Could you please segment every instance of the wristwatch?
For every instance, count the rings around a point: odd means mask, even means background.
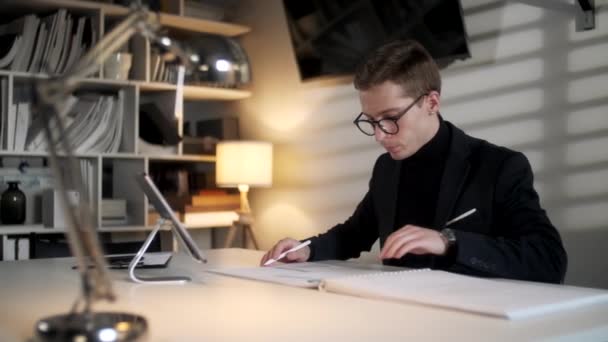
[[[447,249],[449,249],[455,245],[457,241],[456,236],[453,230],[449,228],[446,228],[442,230],[441,229],[440,234],[442,238],[446,244]]]

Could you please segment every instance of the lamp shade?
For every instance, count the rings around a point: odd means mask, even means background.
[[[258,141],[240,141],[225,141],[218,143],[216,151],[216,182],[218,186],[227,187],[235,187],[239,185],[243,185],[267,187],[272,185],[272,158],[273,152],[271,143]]]

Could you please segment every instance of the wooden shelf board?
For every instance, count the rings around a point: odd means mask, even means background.
[[[160,20],[161,25],[165,27],[194,32],[216,34],[231,37],[242,35],[248,33],[251,29],[245,26],[230,23],[220,22],[177,15],[165,13],[161,13]]]
[[[146,226],[140,225],[142,226],[103,226],[98,229],[98,232],[105,233],[123,233],[142,232],[146,232],[150,231],[155,228],[153,227],[155,226]],[[167,227],[162,227],[161,230],[169,230],[169,228]]]
[[[184,98],[190,100],[240,100],[245,99],[251,96],[251,92],[246,90],[230,89],[209,87],[197,86],[184,86]]]
[[[184,88],[184,98],[187,100],[239,100],[247,98],[251,96],[251,92],[246,90],[221,88],[205,86],[200,86],[186,85]],[[153,82],[133,81],[140,85],[141,92],[168,91],[175,91],[176,87],[175,85],[161,82]]]
[[[0,156],[5,157],[9,157],[13,156],[18,157],[43,157],[48,158],[49,154],[46,152],[19,151],[18,151],[0,150]],[[94,154],[76,154],[75,157],[78,158],[97,158],[100,154]],[[59,154],[59,157],[64,157],[64,154]]]
[[[101,3],[97,1],[58,0],[29,0],[25,1],[21,0],[4,0],[3,6],[8,6],[12,9],[21,9],[25,8],[30,9],[36,9],[42,11],[48,11],[62,8],[66,8],[70,10],[103,10],[106,14],[111,16],[126,15],[129,10],[127,7],[116,5]]]
[[[104,159],[138,159],[142,160],[145,158],[142,155],[133,153],[105,153],[99,155]]]
[[[128,7],[117,5],[101,3],[96,1],[68,0],[4,0],[3,6],[7,6],[12,9],[34,9],[42,11],[48,11],[62,8],[66,8],[70,10],[81,10],[89,11],[102,10],[104,14],[110,17],[119,17],[126,16],[130,10]],[[215,34],[231,37],[238,36],[250,32],[250,28],[242,25],[208,20],[176,15],[167,13],[161,13],[159,18],[160,22],[164,27],[181,30],[195,32]]]
[[[149,161],[161,162],[165,161],[169,162],[176,161],[182,161],[203,162],[215,162],[217,157],[210,155],[153,155],[148,155]]]
[[[81,87],[87,89],[117,89],[138,84],[142,92],[169,91],[176,91],[176,85],[162,82],[148,82],[136,80],[115,80],[96,78],[86,78],[81,80]],[[184,85],[184,98],[188,100],[238,100],[245,99],[251,96],[251,92],[247,90],[222,88],[206,86]],[[36,74],[25,72],[19,72],[4,70],[0,70],[0,76],[7,76],[11,75],[17,78],[24,79],[42,79],[49,77],[45,74]]]
[[[41,224],[31,224],[27,225],[0,225],[0,235],[14,235],[35,233],[40,234],[48,234],[65,233],[65,229],[60,229],[46,228]]]

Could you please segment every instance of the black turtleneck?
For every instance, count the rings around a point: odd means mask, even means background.
[[[439,117],[439,128],[435,136],[413,155],[401,161],[401,169],[394,231],[408,224],[431,228],[435,214],[441,178],[442,177],[450,143],[450,131],[443,119]]]

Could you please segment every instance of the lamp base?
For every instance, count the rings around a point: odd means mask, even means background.
[[[81,313],[56,315],[41,319],[36,324],[35,329],[37,340],[43,341],[136,341],[145,339],[148,327],[145,317],[128,313],[114,312],[93,312],[88,314]]]

